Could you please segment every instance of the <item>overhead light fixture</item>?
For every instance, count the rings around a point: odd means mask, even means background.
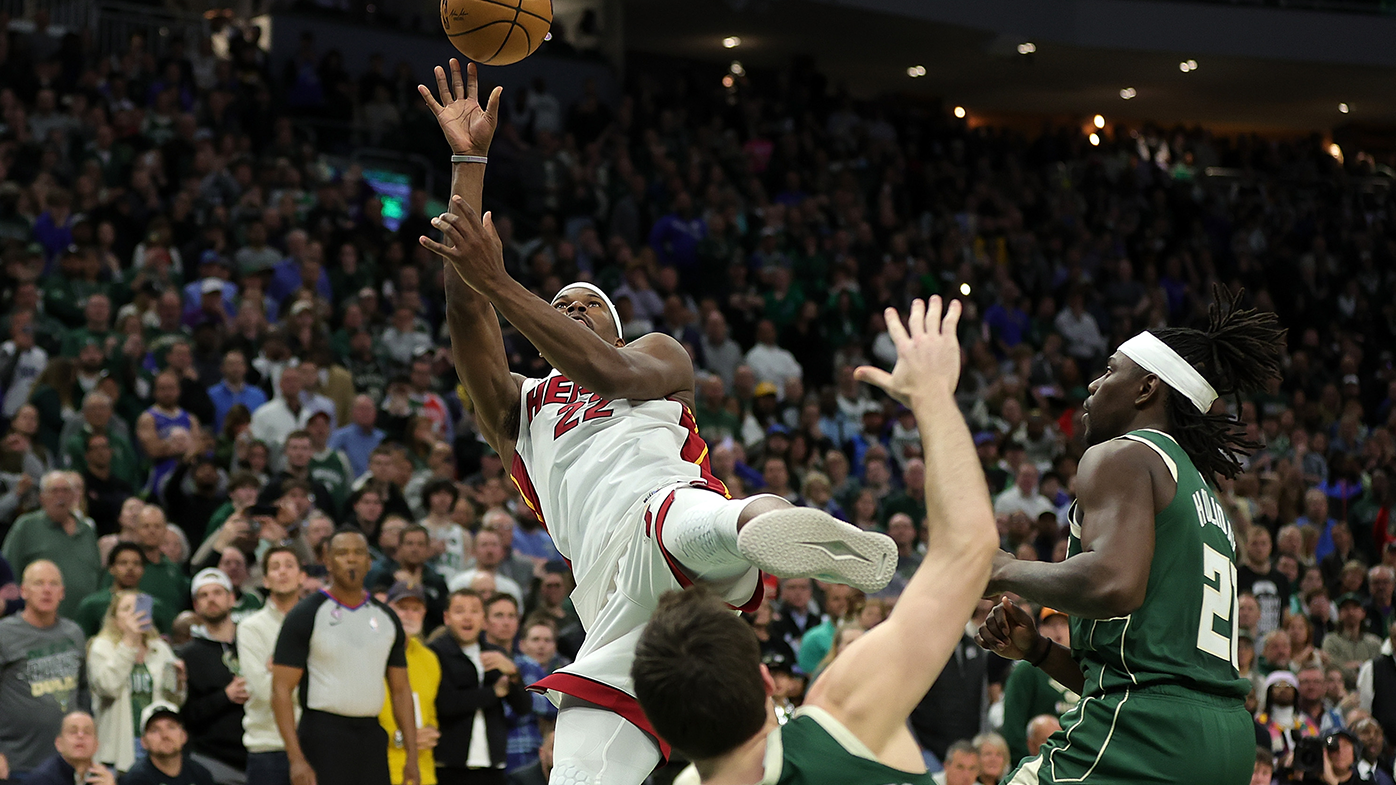
[[[1328,152],[1339,164],[1343,163],[1343,153],[1339,145],[1335,143],[1331,143],[1328,147]]]
[[[959,290],[962,296],[969,296],[971,292],[971,288],[970,284],[966,282],[961,284]]]
[[[1346,114],[1350,113],[1350,108],[1348,104],[1344,102],[1338,104],[1338,111],[1341,113]]]
[[[1093,146],[1099,146],[1100,142],[1100,136],[1096,133],[1092,132],[1088,137],[1089,143]]]
[[[925,76],[928,70],[922,65],[914,65],[907,68],[907,75],[912,78],[917,78]]]
[[[1187,61],[1190,70],[1198,70],[1198,64],[1195,59],[1190,59]]]
[[[733,49],[740,46],[742,42],[741,38],[737,36],[728,36],[723,39],[722,42],[723,47],[729,49]]]
[[[740,61],[733,60],[729,67],[730,74],[737,76],[744,76],[745,72],[744,67]]]
[[[1137,93],[1136,89],[1132,87],[1128,87],[1121,89],[1119,93],[1121,98],[1125,100],[1129,100],[1136,97]]]
[[[965,119],[967,112],[963,106],[956,106],[953,110],[954,116],[959,119]]]
[[[1019,43],[1017,47],[1017,52],[1021,55],[1027,55],[1035,53],[1037,49],[1034,43],[1030,42]]]
[[[722,82],[723,86],[730,89],[734,86],[735,82],[734,78],[730,75],[724,75]]]
[[[1093,124],[1095,128],[1099,129],[1103,129],[1105,126],[1105,119],[1101,114],[1096,114],[1093,118]]]
[[[1188,60],[1179,63],[1179,68],[1181,72],[1186,73],[1197,70],[1198,69],[1198,65],[1197,61],[1193,59]]]

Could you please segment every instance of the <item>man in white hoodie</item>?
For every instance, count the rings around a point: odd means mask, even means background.
[[[277,546],[267,550],[262,559],[263,585],[268,593],[268,600],[261,609],[244,619],[237,627],[237,646],[248,695],[243,718],[243,743],[248,752],[246,774],[248,782],[269,785],[291,785],[289,765],[284,745],[273,715],[271,703],[272,684],[271,659],[286,614],[300,601],[304,572],[296,552],[288,546]]]

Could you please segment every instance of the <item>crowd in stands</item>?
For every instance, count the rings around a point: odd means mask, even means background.
[[[841,647],[884,618],[921,557],[925,467],[914,417],[853,380],[853,367],[896,361],[881,313],[932,293],[962,297],[965,365],[958,393],[994,497],[1004,548],[1021,559],[1062,560],[1081,436],[1080,406],[1114,346],[1143,328],[1199,322],[1218,287],[1245,288],[1248,304],[1277,311],[1290,331],[1285,375],[1254,400],[1225,399],[1258,447],[1237,479],[1218,485],[1237,539],[1239,670],[1253,682],[1259,744],[1281,761],[1299,737],[1344,731],[1357,751],[1353,772],[1390,784],[1396,725],[1396,531],[1390,522],[1396,409],[1396,212],[1388,169],[1366,155],[1338,162],[1315,141],[1216,136],[1202,129],[1112,128],[1095,148],[1071,128],[1031,136],[957,121],[919,102],[854,102],[799,62],[778,74],[743,76],[727,88],[694,65],[636,69],[619,103],[601,101],[593,85],[567,105],[540,83],[507,98],[485,188],[512,275],[546,299],[568,280],[590,279],[613,295],[628,339],[663,329],[688,347],[698,373],[696,420],[716,473],[734,497],[770,492],[890,535],[899,547],[898,578],[876,596],[801,579],[770,585],[769,600],[751,615],[784,718]],[[430,231],[427,191],[415,188],[396,229],[360,169],[328,157],[358,142],[448,153],[407,68],[388,73],[382,56],[356,76],[310,37],[277,68],[249,30],[226,29],[226,59],[207,42],[174,42],[158,53],[139,35],[113,53],[42,29],[0,35],[0,597],[0,781],[23,772],[39,783],[90,771],[132,784],[179,776],[238,783],[282,743],[270,717],[268,656],[288,606],[325,585],[325,543],[338,528],[362,531],[375,559],[366,587],[391,604],[417,642],[478,635],[526,685],[566,663],[582,643],[568,567],[476,428],[455,383],[444,320],[443,267],[415,238]],[[1036,670],[981,651],[968,635],[911,721],[931,763],[948,782],[995,782],[1046,738],[1078,698]],[[546,781],[551,704],[539,695],[523,710],[507,689],[492,700],[488,760],[518,782]],[[434,782],[433,745],[476,714],[448,709],[415,671],[420,710],[424,782]],[[528,376],[548,371],[539,354],[505,324],[510,366]],[[421,644],[408,658],[448,682],[454,669]],[[462,588],[484,596],[479,624],[452,610]],[[1048,636],[1069,643],[1062,615],[1035,608]],[[335,115],[342,131],[310,133],[301,121]]]

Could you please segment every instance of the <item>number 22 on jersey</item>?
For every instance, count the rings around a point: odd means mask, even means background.
[[[1235,611],[1237,599],[1236,590],[1237,568],[1231,560],[1208,544],[1203,543],[1202,588],[1202,600],[1197,641],[1197,648],[1224,661],[1229,661],[1235,669],[1239,667],[1237,654],[1238,620]],[[1229,628],[1228,636],[1217,632],[1218,622],[1225,628]]]

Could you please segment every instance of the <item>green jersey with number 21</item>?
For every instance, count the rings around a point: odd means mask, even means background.
[[[1116,692],[1167,683],[1216,695],[1245,698],[1251,683],[1237,674],[1237,643],[1235,539],[1232,528],[1211,488],[1175,439],[1157,430],[1136,430],[1120,438],[1137,441],[1155,450],[1177,481],[1177,492],[1171,503],[1155,517],[1155,548],[1143,604],[1130,615],[1108,619],[1071,618],[1072,653],[1084,669],[1086,695]],[[1069,556],[1081,553],[1081,522],[1078,508],[1071,507]]]

